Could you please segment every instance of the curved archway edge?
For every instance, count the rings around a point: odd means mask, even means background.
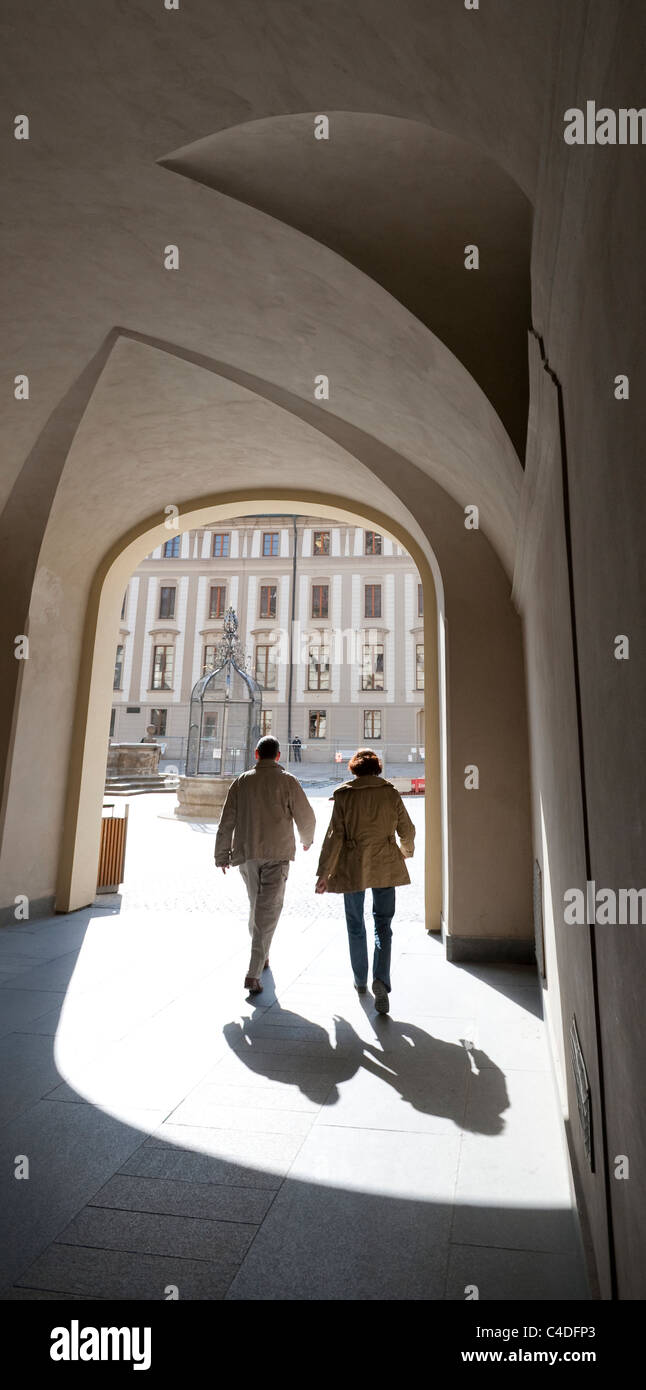
[[[87,605],[76,701],[56,895],[56,911],[66,912],[88,905],[95,896],[101,813],[105,773],[105,750],[111,702],[112,649],[124,590],[139,561],[169,536],[168,526],[156,514],[127,531],[107,552],[96,571]],[[258,488],[215,493],[184,502],[177,520],[179,530],[197,529],[221,519],[257,512],[282,510],[370,523],[405,547],[417,566],[424,592],[424,639],[427,656],[424,715],[427,786],[425,828],[425,918],[427,930],[438,932],[447,912],[444,837],[448,837],[448,825],[443,824],[442,805],[446,803],[446,769],[441,736],[441,676],[438,639],[438,620],[441,599],[431,558],[405,526],[370,507],[359,512],[356,502],[333,493]]]

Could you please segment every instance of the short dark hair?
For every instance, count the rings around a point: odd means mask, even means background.
[[[359,748],[349,762],[349,770],[357,777],[368,775],[380,775],[383,765],[380,757],[376,751],[368,748]]]
[[[256,751],[260,760],[275,759],[280,751],[280,746],[278,740],[269,734],[261,737],[256,746]]]

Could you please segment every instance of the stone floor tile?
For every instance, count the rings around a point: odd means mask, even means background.
[[[480,1301],[558,1301],[587,1300],[589,1296],[581,1260],[576,1253],[565,1254],[541,1253],[535,1251],[500,1249],[483,1246],[451,1245],[445,1299],[464,1301],[468,1285],[477,1287]]]
[[[55,1290],[89,1299],[100,1299],[162,1301],[168,1297],[167,1290],[173,1286],[182,1300],[217,1300],[223,1298],[236,1270],[236,1259],[196,1260],[175,1255],[161,1256],[71,1245],[53,1244],[25,1273],[18,1286]]]
[[[263,1220],[274,1197],[272,1190],[225,1184],[209,1183],[117,1174],[93,1198],[90,1206],[180,1216],[216,1221],[230,1221],[257,1224]]]

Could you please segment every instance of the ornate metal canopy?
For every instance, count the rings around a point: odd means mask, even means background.
[[[213,667],[205,671],[193,688],[191,697],[189,732],[186,762],[186,776],[235,776],[252,765],[255,745],[260,735],[262,699],[261,688],[247,670],[238,635],[238,618],[231,606],[225,614],[222,635],[217,645]]]

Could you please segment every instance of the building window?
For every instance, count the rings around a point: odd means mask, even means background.
[[[209,611],[209,618],[212,619],[223,617],[225,612],[226,586],[213,586],[210,588]]]
[[[363,647],[362,681],[362,690],[384,690],[384,649],[382,644],[370,644]]]
[[[312,609],[311,614],[312,618],[326,619],[328,617],[329,603],[329,586],[326,584],[315,584],[312,588]]]
[[[121,611],[121,617],[122,621],[125,617],[128,594],[128,589],[126,589],[123,599]]]
[[[275,585],[266,585],[260,587],[260,618],[275,618],[276,614],[276,599],[277,589]]]
[[[167,718],[167,708],[152,708],[150,712],[149,724],[154,725],[154,731],[157,736],[161,736],[166,734]]]
[[[424,644],[416,644],[416,690],[424,690]]]
[[[213,536],[213,544],[212,553],[213,557],[226,558],[230,556],[230,533],[215,533]]]
[[[327,714],[325,710],[309,710],[309,739],[321,739],[326,737]]]
[[[161,587],[160,594],[159,613],[158,615],[160,619],[170,619],[174,618],[175,612],[176,587]]]
[[[180,536],[178,535],[165,543],[163,547],[163,558],[177,558],[180,554]]]
[[[279,556],[279,532],[271,532],[269,533],[263,533],[262,548],[262,555],[265,557]]]
[[[260,725],[261,736],[270,735],[273,730],[273,710],[262,710]]]
[[[382,554],[382,536],[378,533],[370,531],[365,531],[365,554]]]
[[[116,653],[113,684],[113,690],[122,690],[123,669],[124,651],[124,646],[121,644],[117,646]]]
[[[170,645],[154,646],[152,686],[150,688],[168,690],[172,689],[174,658],[174,647]]]
[[[330,690],[330,655],[328,647],[317,645],[310,646],[309,657],[308,684],[308,690]]]
[[[382,735],[382,710],[366,710],[363,715],[363,739],[370,740],[380,739]]]
[[[268,690],[276,690],[276,672],[275,645],[257,645],[256,650],[255,678],[262,688]]]
[[[116,708],[113,707],[111,711],[110,723],[109,736],[111,739],[114,735],[115,725],[116,712]]]
[[[424,613],[423,594],[423,586],[420,582],[418,585],[418,616],[422,618]]]
[[[365,589],[365,617],[376,618],[382,617],[381,604],[381,585],[366,584]]]
[[[314,531],[313,536],[313,555],[330,555],[330,531]]]
[[[203,653],[203,673],[207,670],[215,669],[217,649],[217,644],[208,644],[204,646]]]

